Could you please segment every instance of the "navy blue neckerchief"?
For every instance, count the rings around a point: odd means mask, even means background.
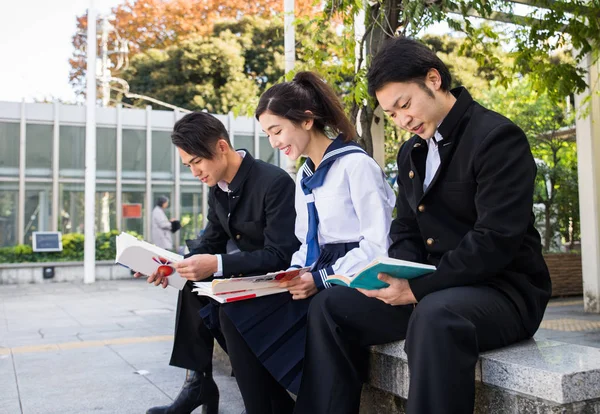
[[[313,162],[309,157],[301,169],[302,176],[301,181],[301,187],[304,193],[307,204],[308,214],[308,230],[306,238],[306,243],[308,247],[305,266],[311,266],[316,262],[320,254],[320,249],[318,237],[318,228],[319,220],[312,191],[322,185],[328,172],[335,160],[347,154],[360,152],[366,154],[366,152],[356,143],[352,141],[345,143],[342,135],[339,135],[328,147],[318,168],[315,171]]]

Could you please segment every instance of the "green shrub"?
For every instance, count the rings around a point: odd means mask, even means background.
[[[32,246],[26,245],[18,245],[11,247],[4,247],[0,248],[0,263],[21,263],[44,262],[77,261],[83,261],[84,257],[84,235],[79,233],[62,234],[63,252],[33,252]],[[114,260],[116,253],[116,236],[121,233],[116,229],[106,233],[96,233],[96,260]],[[135,232],[131,231],[126,232],[140,239],[142,238]]]

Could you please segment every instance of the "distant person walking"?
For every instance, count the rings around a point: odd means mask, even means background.
[[[152,243],[159,247],[169,250],[173,250],[173,244],[172,233],[174,229],[173,226],[174,219],[168,220],[165,210],[169,204],[169,199],[165,196],[159,196],[156,201],[155,206],[152,212],[151,239]]]

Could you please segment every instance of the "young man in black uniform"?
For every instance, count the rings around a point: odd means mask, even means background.
[[[189,167],[194,176],[210,186],[208,205],[208,224],[200,239],[189,242],[190,254],[177,265],[178,272],[189,281],[179,295],[173,349],[170,365],[187,369],[186,381],[180,393],[171,405],[151,408],[146,413],[188,414],[201,405],[205,405],[209,414],[217,413],[219,396],[217,387],[212,377],[212,359],[214,338],[225,347],[217,322],[215,309],[208,299],[191,292],[192,282],[214,277],[235,277],[288,269],[292,254],[300,247],[294,233],[295,216],[294,201],[295,183],[285,171],[273,165],[254,159],[246,150],[235,151],[231,146],[226,129],[218,119],[207,113],[198,112],[186,115],[175,124],[171,139],[179,152],[183,164]],[[166,287],[166,279],[154,273],[147,282]],[[229,239],[234,242],[239,251],[227,255],[226,248]]]
[[[407,404],[408,414],[462,414],[474,412],[474,369],[480,352],[508,345],[532,336],[538,328],[551,293],[551,285],[532,211],[536,166],[524,132],[508,119],[477,104],[463,87],[450,90],[451,76],[445,64],[424,45],[405,37],[389,40],[373,60],[368,74],[369,90],[397,126],[416,134],[399,149],[397,213],[390,230],[391,244],[389,255],[394,258],[436,265],[437,269],[428,275],[408,280],[379,275],[390,286],[381,290],[365,291],[339,287],[321,292],[310,305],[304,374],[294,413],[305,414],[358,413],[361,387],[365,377],[367,346],[404,339],[410,372],[410,387]]]

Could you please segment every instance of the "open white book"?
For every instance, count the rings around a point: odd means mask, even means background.
[[[140,240],[129,234],[122,233],[116,237],[116,255],[115,262],[132,270],[148,276],[155,272],[159,271],[162,275],[167,277],[168,286],[182,290],[187,280],[179,275],[175,269],[174,264],[183,260],[183,256],[177,254],[161,248],[150,243]]]
[[[194,288],[192,291],[202,296],[208,296],[220,303],[224,303],[250,299],[258,297],[280,293],[287,292],[287,289],[278,287],[280,282],[291,280],[302,275],[311,268],[306,267],[304,268],[268,273],[264,275],[232,278],[218,279],[208,282],[194,282]]]

